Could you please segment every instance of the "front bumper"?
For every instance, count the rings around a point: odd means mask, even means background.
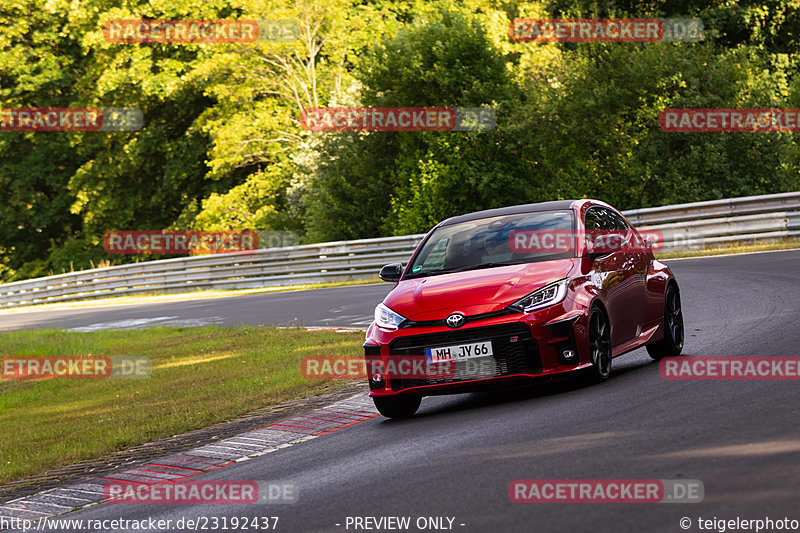
[[[573,308],[569,310],[560,304],[530,313],[516,313],[470,322],[457,330],[440,326],[409,327],[391,331],[370,325],[364,347],[367,363],[378,361],[385,363],[392,357],[424,356],[426,348],[490,341],[494,355],[455,363],[455,373],[447,376],[405,378],[385,376],[378,380],[369,375],[370,396],[391,396],[401,394],[437,395],[470,391],[493,387],[513,385],[525,380],[544,378],[577,371],[589,365],[586,338],[588,317]]]

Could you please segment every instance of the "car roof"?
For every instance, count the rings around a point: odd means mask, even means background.
[[[438,226],[448,226],[454,224],[491,217],[543,211],[560,210],[572,209],[577,200],[560,200],[537,203],[518,205],[486,210],[476,212],[449,218],[441,222]]]

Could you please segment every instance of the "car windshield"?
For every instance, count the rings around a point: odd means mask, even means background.
[[[545,261],[575,257],[575,246],[539,246],[540,242],[552,243],[564,241],[574,233],[575,221],[574,211],[568,210],[559,210],[514,214],[474,220],[439,227],[432,233],[407,269],[405,279],[507,265]],[[531,246],[532,241],[537,245]]]

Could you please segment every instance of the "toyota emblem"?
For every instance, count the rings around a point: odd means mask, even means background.
[[[450,315],[446,319],[446,323],[448,327],[453,328],[458,328],[465,324],[465,316],[459,313],[455,313]]]

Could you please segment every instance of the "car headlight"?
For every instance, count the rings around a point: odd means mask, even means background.
[[[375,308],[374,315],[374,322],[380,327],[395,330],[407,319],[399,314],[393,311],[382,303]]]
[[[548,285],[536,291],[513,303],[510,307],[526,312],[545,307],[561,302],[565,297],[571,280],[568,278],[564,278]]]

